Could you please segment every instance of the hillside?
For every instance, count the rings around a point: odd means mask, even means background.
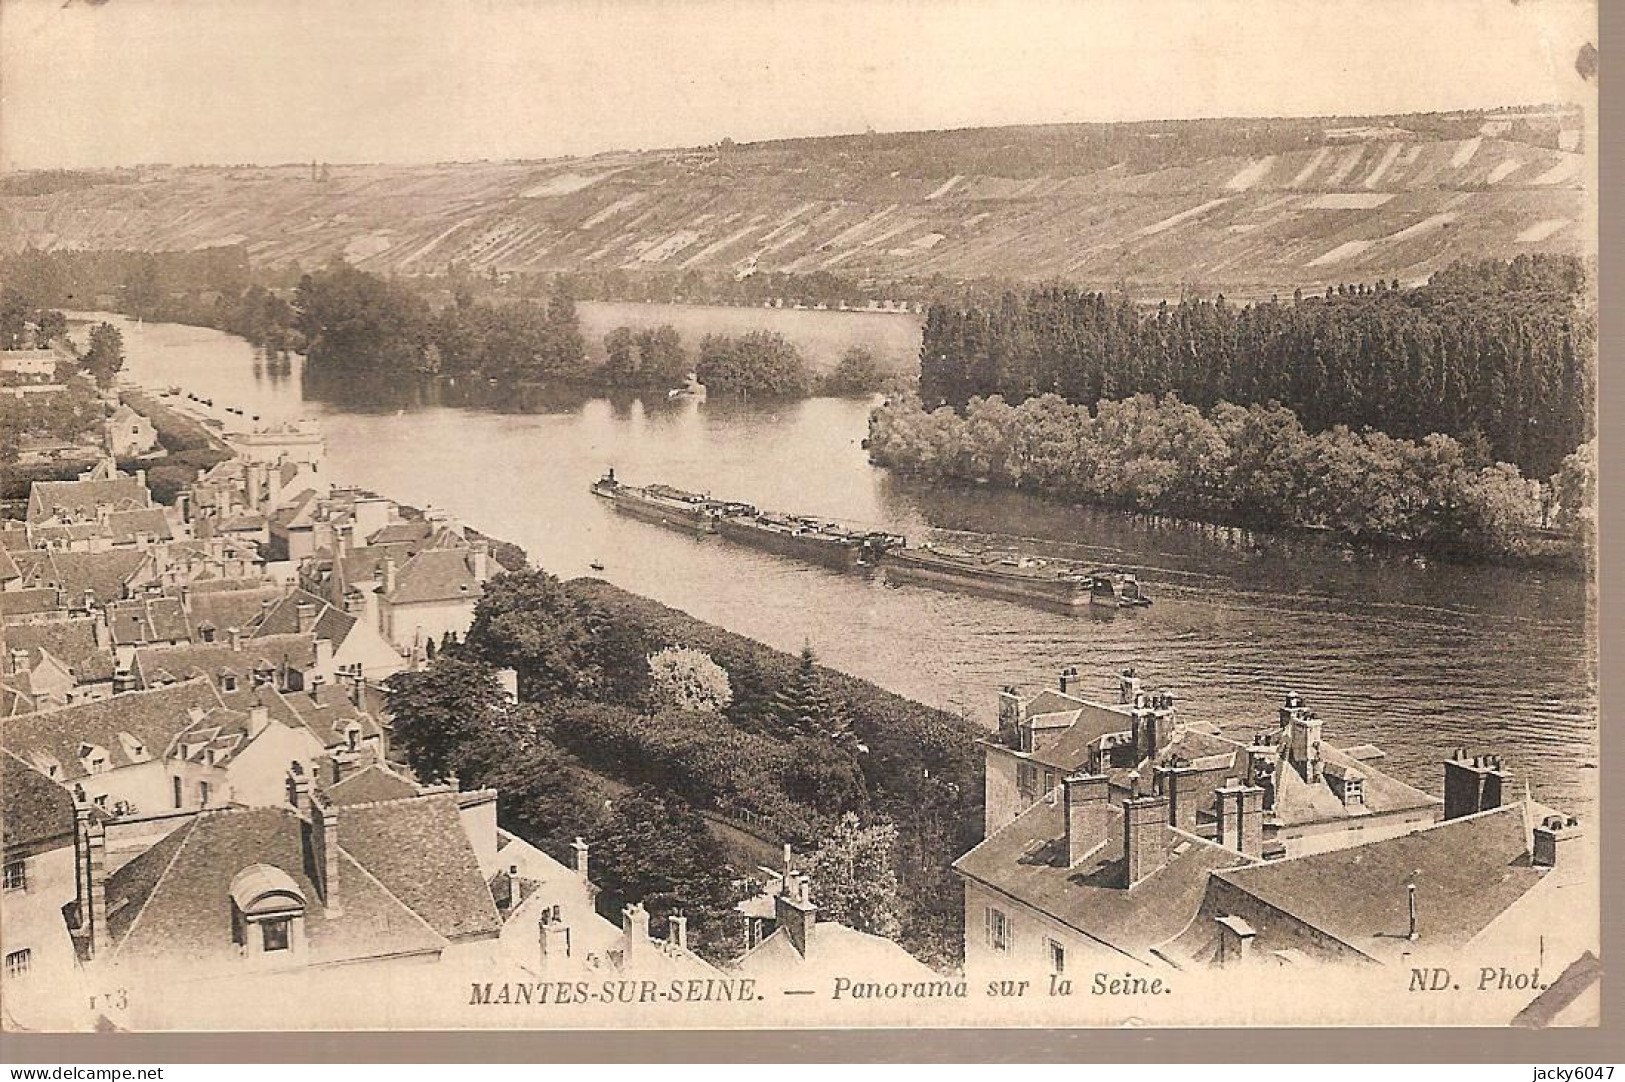
[[[817,139],[540,162],[392,166],[166,167],[11,178],[0,197],[0,246],[176,250],[243,243],[257,263],[312,266],[339,254],[367,269],[413,274],[441,271],[453,260],[506,270],[825,271],[860,278],[1009,276],[1172,291],[1184,283],[1239,295],[1380,277],[1416,281],[1459,257],[1505,257],[1533,251],[1585,252],[1584,156],[1572,151],[1575,117],[1552,113],[1510,119],[1483,114],[1304,121],[1223,121],[1026,128]]]

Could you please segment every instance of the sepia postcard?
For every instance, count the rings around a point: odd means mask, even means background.
[[[1597,6],[1587,0],[990,0],[0,0],[0,1029],[23,1032],[1598,1026],[1601,1008],[1597,469]]]

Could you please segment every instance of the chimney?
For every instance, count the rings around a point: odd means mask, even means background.
[[[471,542],[470,568],[475,580],[482,583],[489,579],[489,549],[488,542],[482,538]]]
[[[1190,833],[1196,833],[1200,783],[1200,772],[1194,770],[1182,759],[1175,758],[1166,765],[1155,767],[1156,789],[1169,800],[1169,825]]]
[[[1091,851],[1097,847],[1106,839],[1110,818],[1110,805],[1108,799],[1108,778],[1102,774],[1093,775],[1077,774],[1063,778],[1066,860],[1068,867],[1074,867]]]
[[[1230,778],[1216,793],[1218,816],[1217,842],[1222,845],[1254,859],[1262,857],[1264,789],[1260,787],[1241,784],[1238,779]]]
[[[340,893],[338,811],[312,789],[307,781],[310,827],[311,865],[315,872],[316,885],[324,903],[327,917],[335,917],[343,914]]]
[[[78,927],[73,931],[84,931],[90,927],[89,844],[89,829],[93,808],[83,797],[83,789],[76,789],[74,800],[75,895],[78,905]]]
[[[1015,685],[1007,685],[1000,689],[998,700],[998,729],[1001,736],[1013,746],[1017,738],[1017,731],[1022,720],[1021,698]]]
[[[1444,819],[1449,820],[1501,807],[1504,792],[1511,780],[1511,773],[1503,769],[1502,762],[1499,756],[1475,756],[1469,759],[1465,749],[1458,749],[1454,756],[1444,761]]]
[[[313,676],[321,683],[331,683],[335,677],[332,640],[325,638],[316,638],[313,644]]]
[[[1126,668],[1121,673],[1119,679],[1119,705],[1132,705],[1141,692],[1141,682],[1133,668]]]
[[[630,966],[647,950],[650,938],[650,915],[640,902],[623,906],[622,919],[622,927],[626,942],[624,964]]]
[[[1125,801],[1122,806],[1124,835],[1125,887],[1131,889],[1152,874],[1166,862],[1168,845],[1167,823],[1168,815],[1166,796],[1138,796],[1139,780],[1136,774],[1132,779],[1136,795]]]
[[[571,957],[571,937],[569,927],[561,921],[552,921],[550,911],[541,917],[538,927],[541,962],[544,968],[549,962],[561,962]]]
[[[7,661],[6,675],[14,675],[28,670],[29,652],[24,649],[12,648],[6,653]]]
[[[806,875],[792,874],[787,876],[779,893],[774,896],[777,928],[783,931],[802,958],[807,956],[811,931],[816,923],[817,907],[810,902]]]
[[[192,610],[192,587],[188,584],[184,584],[180,587],[179,594],[179,600],[184,611],[189,615]]]
[[[573,855],[573,863],[576,874],[583,879],[589,878],[589,845],[578,835],[571,844]]]
[[[1540,867],[1556,867],[1563,861],[1571,860],[1578,849],[1583,832],[1577,819],[1572,816],[1551,815],[1547,817],[1534,829],[1532,863]]]
[[[91,936],[90,947],[92,957],[101,957],[112,945],[107,920],[106,884],[107,880],[105,828],[99,819],[92,818],[88,823],[86,834],[86,884],[89,896],[88,903]]]
[[[1061,671],[1059,679],[1059,689],[1061,693],[1069,695],[1076,695],[1080,689],[1080,678],[1076,666],[1068,666]]]
[[[1415,882],[1407,883],[1408,919],[1408,926],[1407,941],[1414,942],[1419,939],[1419,919],[1417,901],[1417,887]]]
[[[240,652],[242,643],[242,632],[240,628],[234,626],[227,629],[228,638],[231,650],[234,652]]]
[[[1301,698],[1294,693],[1288,693],[1285,703],[1279,712],[1280,723],[1284,731],[1288,758],[1305,782],[1318,783],[1322,776],[1323,762],[1321,754],[1322,724],[1313,712],[1304,707]]]
[[[382,566],[382,593],[387,596],[395,592],[397,580],[396,566],[392,556],[386,556]]]
[[[1172,734],[1171,699],[1162,693],[1152,694],[1141,691],[1136,693],[1131,709],[1131,731],[1136,762],[1155,757],[1162,747],[1167,744]]]
[[[298,634],[307,634],[312,632],[316,625],[319,609],[316,604],[306,601],[300,601],[296,607],[297,621],[296,628]]]
[[[93,621],[93,634],[95,643],[98,650],[111,652],[113,648],[110,629],[104,614]]]
[[[298,761],[293,761],[290,765],[286,781],[286,793],[289,804],[297,811],[303,811],[309,803],[311,781],[304,768]]]
[[[269,715],[267,707],[262,704],[257,704],[250,707],[248,714],[248,738],[251,742],[264,732],[269,727]]]
[[[147,489],[147,475],[144,467],[136,470],[135,476],[139,487],[144,490]],[[150,506],[150,495],[148,502]]]
[[[257,511],[265,499],[265,478],[262,466],[256,463],[248,465],[245,470],[246,490],[246,497],[249,510]]]
[[[673,946],[687,950],[687,917],[679,912],[674,912],[668,916],[668,929],[667,944]]]
[[[1250,958],[1256,932],[1249,923],[1239,917],[1228,915],[1222,915],[1215,918],[1219,937],[1216,963],[1220,968],[1245,962]]]

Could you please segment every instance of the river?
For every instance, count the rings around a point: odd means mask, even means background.
[[[417,506],[441,507],[481,530],[523,545],[535,563],[564,578],[592,574],[788,652],[810,642],[823,662],[913,698],[991,723],[1000,685],[1043,686],[1066,664],[1080,665],[1088,691],[1109,696],[1117,669],[1129,664],[1174,694],[1181,714],[1243,737],[1271,722],[1283,693],[1296,689],[1321,716],[1334,744],[1376,743],[1389,753],[1383,768],[1434,793],[1441,791],[1440,760],[1456,748],[1502,755],[1540,800],[1583,814],[1594,807],[1597,713],[1586,582],[1576,576],[1483,566],[1423,565],[1311,539],[1248,538],[1049,504],[1014,493],[936,488],[909,483],[870,465],[861,446],[869,402],[827,399],[775,404],[595,398],[575,390],[467,388],[399,389],[388,405],[306,399],[297,357],[290,372],[264,368],[248,343],[213,330],[115,319],[126,335],[126,378],[150,386],[174,385],[266,417],[310,416],[322,421],[333,476]],[[940,531],[996,532],[1031,538],[1035,546],[1137,568],[1156,602],[1152,608],[1105,617],[1060,615],[987,599],[844,576],[710,539],[698,540],[614,514],[587,487],[610,464],[631,484],[657,480],[781,509],[888,527],[920,538]],[[907,316],[866,315],[849,318],[914,320]],[[894,326],[881,337],[907,341]]]

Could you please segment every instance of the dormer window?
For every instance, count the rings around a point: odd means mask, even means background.
[[[205,624],[199,628],[202,641],[207,644],[215,642],[216,636],[216,629],[211,624]]]
[[[87,744],[81,744],[79,748],[79,756],[86,773],[94,775],[106,772],[109,768],[109,761],[108,754],[105,749]]]
[[[346,746],[349,751],[354,752],[359,750],[361,735],[361,731],[359,726],[353,724],[345,730],[345,736]]]
[[[238,678],[234,673],[222,673],[220,677],[220,686],[222,691],[227,692],[234,692],[238,690]]]
[[[298,956],[303,950],[306,900],[300,887],[281,869],[266,864],[256,864],[244,869],[232,881],[229,891],[232,903],[232,938],[244,957],[269,956]]]

